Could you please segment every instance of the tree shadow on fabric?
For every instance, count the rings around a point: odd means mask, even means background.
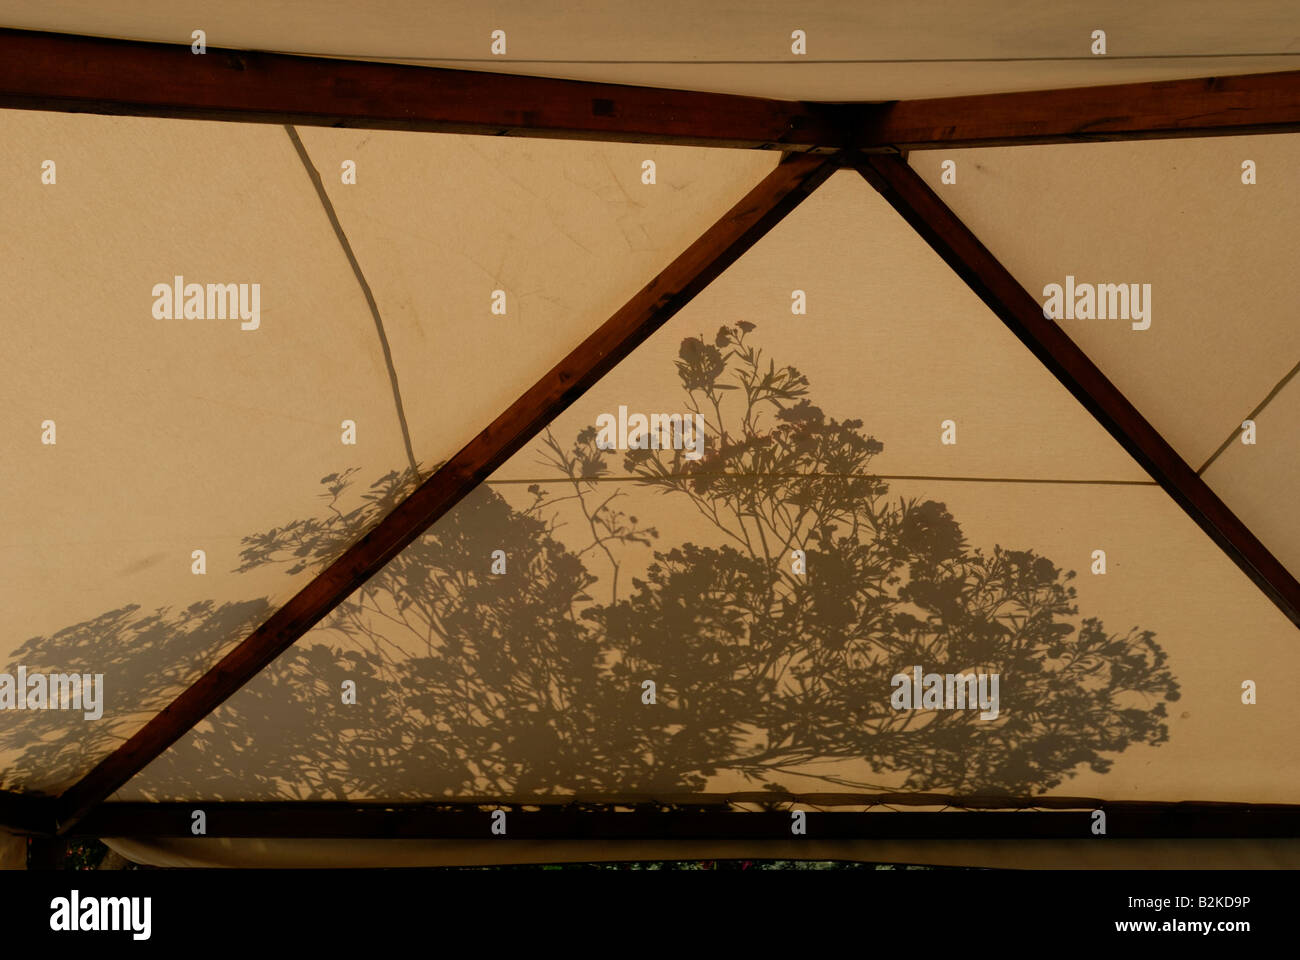
[[[677,368],[687,409],[706,419],[703,458],[689,461],[680,449],[606,450],[590,427],[565,446],[547,432],[538,449],[562,479],[528,488],[529,504],[517,506],[481,485],[302,640],[155,762],[135,782],[149,798],[412,798],[595,793],[633,796],[700,791],[722,773],[773,792],[810,779],[840,788],[940,791],[968,795],[1033,795],[1055,788],[1083,765],[1103,774],[1128,746],[1166,741],[1166,703],[1178,699],[1178,686],[1151,631],[1109,634],[1098,619],[1078,617],[1072,576],[1032,550],[973,549],[942,502],[891,499],[868,465],[883,446],[856,420],[832,420],[808,400],[808,382],[794,367],[776,367],[751,342],[752,325],[744,323],[682,342]],[[140,617],[132,606],[24,644],[17,662],[118,673],[117,694],[143,700],[203,663],[204,640],[270,613],[252,603]],[[338,504],[355,489],[355,470],[324,478],[326,511],[244,539],[241,571],[272,564],[300,573],[373,526],[411,486],[414,474],[393,472],[373,482],[357,507],[343,513]],[[999,717],[981,721],[978,710],[894,709],[890,679],[917,666],[936,674],[990,672],[1001,677]],[[110,723],[91,735],[53,711],[32,724],[0,731],[0,749],[23,749],[18,767],[77,762],[115,745]],[[637,489],[660,492],[670,508],[695,511],[711,542],[662,544],[657,530],[623,511],[622,484],[605,484],[616,456]],[[589,534],[582,545],[561,543],[555,528],[559,510],[578,511]],[[654,560],[642,577],[619,578],[628,553],[654,544]],[[504,551],[506,572],[493,573],[493,552]],[[355,683],[355,703],[344,702],[347,682]]]
[[[29,673],[103,674],[102,717],[88,719],[82,709],[0,710],[0,753],[22,752],[0,775],[0,788],[21,790],[34,775],[47,783],[71,782],[85,773],[210,666],[215,652],[256,628],[273,611],[265,599],[221,604],[205,600],[180,609],[164,607],[150,611],[131,603],[45,636],[32,637],[21,645],[3,671],[13,677],[23,665]]]

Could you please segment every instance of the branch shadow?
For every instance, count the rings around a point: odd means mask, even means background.
[[[373,799],[597,793],[637,796],[705,790],[719,775],[777,792],[809,779],[843,787],[1027,796],[1051,790],[1085,766],[1104,774],[1129,746],[1167,741],[1166,704],[1180,695],[1165,654],[1148,629],[1111,634],[1097,618],[1078,617],[1072,575],[1032,550],[975,549],[942,502],[892,499],[869,465],[882,446],[857,420],[836,421],[811,404],[803,375],[765,360],[744,323],[683,341],[677,366],[686,408],[706,417],[708,437],[699,461],[670,446],[627,449],[623,464],[642,490],[697,511],[716,542],[662,544],[644,575],[619,586],[622,557],[660,538],[600,487],[614,455],[589,427],[567,448],[548,434],[537,450],[557,471],[555,484],[532,486],[522,507],[482,484],[306,636],[140,774],[131,786],[148,799]],[[131,704],[153,703],[201,669],[232,634],[249,631],[272,611],[261,601],[146,612],[131,604],[22,645],[10,667],[104,673],[111,691],[131,691]],[[240,571],[274,564],[299,574],[371,528],[417,481],[413,471],[393,471],[373,481],[350,511],[338,505],[357,490],[355,469],[322,478],[324,511],[245,538]],[[53,779],[85,768],[121,741],[130,703],[96,723],[51,710],[0,727],[0,752],[19,754],[0,780]],[[895,709],[891,678],[918,665],[932,673],[997,672],[1002,678],[998,719],[981,721],[977,710]],[[592,538],[582,546],[560,542],[554,521],[562,502],[581,512]],[[504,551],[505,571],[493,572],[493,551]],[[598,556],[611,572],[592,572]]]

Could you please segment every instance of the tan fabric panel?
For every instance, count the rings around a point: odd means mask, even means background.
[[[0,504],[5,520],[0,572],[7,589],[0,610],[0,658],[4,671],[104,673],[103,718],[89,721],[76,711],[0,711],[0,781],[5,789],[58,790],[89,769],[307,580],[309,573],[279,565],[239,574],[243,536],[287,514],[316,507],[320,478],[351,464],[379,473],[402,460],[402,444],[382,354],[365,303],[284,130],[277,127],[0,111],[0,165],[7,183],[0,255],[9,266],[0,281],[6,319],[0,434]],[[250,284],[260,285],[260,325],[244,331],[242,319],[157,319],[154,285],[173,285],[176,274],[200,284]],[[328,559],[346,547],[347,536],[320,541],[317,558]],[[344,417],[360,425],[357,446],[341,445]],[[206,575],[191,573],[195,549],[206,550]],[[41,183],[45,160],[54,160],[55,184]],[[43,444],[45,420],[54,420],[54,445]]]
[[[914,154],[911,164],[1039,302],[1048,283],[1064,284],[1068,274],[1081,283],[1151,283],[1151,328],[1136,331],[1126,319],[1060,319],[1061,325],[1194,468],[1199,466],[1300,358],[1300,337],[1281,281],[1290,275],[1290,248],[1300,201],[1286,174],[1300,161],[1300,135],[1278,135],[1166,141],[1060,145]],[[1249,187],[1241,182],[1243,160],[1255,160],[1260,182]],[[955,160],[957,184],[941,184],[941,164]]]
[[[934,258],[893,233],[864,182],[840,176],[808,202],[835,211],[821,243],[794,217],[724,277],[551,427],[556,449],[536,440],[519,458],[568,460],[528,476],[512,462],[287,654],[116,795],[116,799],[370,799],[584,792],[630,794],[758,789],[1042,793],[1119,799],[1290,802],[1300,768],[1293,709],[1274,679],[1300,667],[1293,627],[1154,483],[1044,482],[1096,478],[1123,453]],[[687,462],[655,450],[650,461],[597,450],[578,434],[610,410],[679,412],[696,402],[710,421],[700,475],[680,487]],[[923,710],[903,722],[889,707],[889,677],[918,663],[926,671],[1000,673],[1004,712],[989,721]],[[802,265],[830,258],[856,296],[815,275],[806,318],[789,315],[791,274],[777,276],[786,233],[809,244],[796,252]],[[700,383],[738,384],[751,364],[754,383],[784,390],[785,421],[760,401],[747,422],[742,389],[717,392],[732,444],[718,452],[717,413]],[[956,409],[958,444],[942,445],[932,392]],[[655,679],[663,702],[643,703],[643,680]],[[1259,685],[1257,704],[1240,702],[1244,679]],[[736,518],[727,483],[750,499]],[[887,487],[836,478],[880,473]],[[657,487],[644,482],[657,461],[669,474]],[[568,470],[599,478],[576,487],[561,478]],[[806,550],[807,573],[794,571],[792,549]],[[1094,550],[1106,551],[1106,572],[1093,574]],[[840,530],[831,542],[812,534],[826,523]],[[784,371],[791,362],[808,377],[806,388]],[[356,703],[343,700],[347,680],[356,683]],[[861,235],[842,230],[869,217]]]
[[[289,135],[280,127],[5,111],[0,161],[13,177],[3,254],[13,266],[1,291],[11,309],[0,480],[7,523],[0,563],[13,597],[0,613],[6,671],[104,674],[103,717],[60,711],[0,712],[0,786],[54,792],[76,780],[310,579],[305,564],[330,561],[382,513],[294,544],[295,551],[249,571],[241,566],[250,535],[320,508],[347,515],[361,498],[330,495],[331,478],[408,470],[394,390],[372,312]],[[450,456],[748,190],[776,161],[772,154],[675,148],[652,151],[660,170],[656,186],[640,185],[641,147],[406,134],[306,131],[338,213],[382,315],[417,456],[426,469]],[[248,331],[233,319],[155,319],[154,284],[257,283],[263,315]],[[488,296],[497,285],[507,288],[510,314],[492,319]],[[340,184],[342,158],[361,163],[357,186]],[[206,550],[206,575],[190,572],[195,549]],[[356,444],[343,445],[344,420],[355,422]],[[54,445],[41,443],[46,419],[55,422]],[[55,183],[42,183],[43,161],[53,160]]]
[[[66,0],[55,6],[0,2],[0,22],[9,26],[190,44],[192,30],[205,29],[210,45],[354,57],[386,58],[509,72],[798,99],[883,100],[1261,72],[1296,68],[1294,57],[1284,56],[1295,29],[1294,8],[1284,0],[1244,0],[1228,8],[1212,0],[1163,0],[1139,5],[1116,0],[1046,6],[1033,0],[988,0],[959,4],[930,0],[865,4],[851,0],[710,3],[668,0],[650,8],[636,0],[568,5],[562,15],[520,0],[497,3],[488,9],[470,0],[429,5],[415,0],[384,0],[363,6],[295,0],[268,6],[255,0],[236,0],[214,7],[199,0],[140,0],[108,6],[91,0]],[[488,45],[494,28],[507,31],[507,56],[491,56]],[[1090,55],[1092,31],[1107,30],[1107,57]],[[791,32],[799,28],[807,33],[807,55],[791,54]],[[858,59],[901,61],[870,64],[808,62]]]
[[[1241,443],[1242,430],[1238,427],[1227,447],[1204,473],[1206,481],[1291,571],[1300,571],[1300,512],[1296,507],[1297,478],[1300,474],[1300,384],[1292,379],[1255,418],[1256,432],[1255,445]]]
[[[1285,292],[1291,274],[1300,196],[1291,188],[1290,173],[1300,161],[1300,135],[1278,135],[1171,141],[1032,147],[913,155],[913,166],[1029,291],[1043,302],[1047,284],[1064,284],[1070,274],[1080,283],[1151,283],[1151,328],[1138,331],[1125,319],[1061,319],[1062,326],[1194,469],[1201,469],[1242,422],[1268,398],[1300,360],[1300,330]],[[1283,387],[1258,420],[1269,427],[1254,447],[1235,441],[1204,475],[1208,483],[1293,572],[1300,572],[1300,539],[1289,494],[1297,448],[1295,384]],[[956,162],[956,184],[941,183],[942,163]],[[1243,161],[1255,163],[1257,183],[1243,185]]]
[[[568,437],[624,404],[643,413],[682,411],[682,389],[675,366],[683,339],[702,336],[710,344],[719,326],[745,321],[757,324],[756,341],[778,365],[793,364],[814,383],[812,401],[837,418],[860,418],[885,446],[871,468],[886,475],[1145,481],[1150,478],[857,173],[840,170],[646,343],[557,419],[550,428],[557,437]],[[515,480],[556,476],[528,447],[506,464],[493,478]],[[957,421],[958,444],[939,443],[943,420]],[[806,294],[806,314],[794,315],[794,291]]]
[[[764,152],[413,133],[302,128],[300,132],[372,289],[388,335],[417,459],[427,468],[450,457],[690,245],[775,166],[777,155]],[[340,166],[349,159],[357,164],[356,185],[343,185]],[[492,313],[493,291],[505,292],[505,316]],[[655,184],[642,183],[642,164],[655,161]]]
[[[708,860],[779,859],[826,860],[1022,869],[1293,869],[1300,867],[1300,841],[1283,839],[1208,840],[995,841],[913,840],[825,841],[810,837],[799,840],[748,841],[508,841],[332,841],[285,839],[108,839],[105,843],[134,862],[163,867],[330,868],[469,866],[492,864],[694,859]]]
[[[596,791],[747,790],[772,782],[794,791],[851,789],[974,792],[974,781],[907,780],[907,769],[871,767],[851,757],[853,743],[871,744],[851,731],[826,735],[827,756],[782,765],[753,781],[727,760],[763,751],[688,739],[665,745],[669,770],[656,779],[637,763],[635,731],[643,720],[640,681],[657,677],[663,688],[721,697],[760,727],[771,696],[729,693],[690,648],[715,649],[719,622],[690,604],[691,578],[682,583],[684,614],[643,608],[637,636],[663,658],[659,667],[604,681],[597,690],[581,644],[549,601],[555,582],[532,586],[523,574],[485,577],[494,543],[504,545],[512,562],[530,563],[526,547],[501,513],[477,498],[444,527],[446,543],[425,542],[437,570],[405,566],[297,646],[116,795],[115,799],[347,799]],[[1100,713],[1079,714],[1066,680],[1036,684],[1032,703],[1016,690],[1034,679],[1016,672],[1029,666],[1001,646],[1004,723],[1025,709],[1043,713],[1023,733],[1041,751],[1086,750],[1114,764],[1107,773],[1035,759],[1059,784],[1026,784],[1007,769],[980,787],[1133,800],[1292,801],[1300,767],[1293,706],[1275,679],[1300,666],[1293,627],[1157,488],[930,483],[891,483],[889,497],[934,497],[958,519],[969,542],[984,548],[1031,549],[1065,569],[1077,571],[1078,615],[1059,619],[1079,630],[1084,617],[1099,617],[1112,637],[1150,629],[1179,689],[1176,703],[1159,687],[1120,697]],[[655,550],[690,544],[718,550],[727,541],[679,501],[643,490],[628,490],[616,507],[658,532]],[[889,692],[871,686],[871,671],[841,668],[828,675],[859,692],[802,708],[830,728],[860,708],[864,725]],[[1099,723],[1118,730],[1122,709],[1148,710],[1164,702],[1166,742],[1151,746],[1120,732],[1102,749]],[[625,603],[651,562],[650,548],[618,548],[620,597]],[[601,604],[612,600],[613,571],[607,560],[586,553],[587,569],[599,578],[586,592]],[[579,510],[556,515],[570,554],[590,543]],[[536,726],[545,683],[554,683],[561,709],[554,736]],[[940,732],[920,739],[917,748],[950,760],[972,749]],[[469,625],[443,590],[465,589],[481,604]],[[852,640],[852,623],[843,618],[819,626],[816,636]],[[494,488],[523,511],[531,498],[511,484]],[[1107,550],[1108,574],[1089,574],[1091,550]],[[448,617],[450,642],[429,625],[432,609]],[[357,705],[341,704],[341,683],[356,680]],[[1241,704],[1241,682],[1258,684],[1258,704]],[[1001,746],[986,753],[992,764],[1012,764]],[[460,575],[463,587],[422,587]],[[592,496],[604,500],[613,484],[598,484]]]

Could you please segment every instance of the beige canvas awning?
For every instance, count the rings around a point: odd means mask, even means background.
[[[143,836],[141,803],[161,812],[153,837],[186,836],[191,805],[234,845],[217,860],[256,862],[248,819],[225,835],[220,813],[240,803],[450,805],[473,811],[555,805],[759,807],[891,816],[895,807],[1017,810],[1026,825],[1132,803],[1207,805],[1154,839],[1241,838],[1238,805],[1269,805],[1271,837],[1294,826],[1300,740],[1285,678],[1299,669],[1300,531],[1291,502],[1300,342],[1285,301],[1299,123],[1292,73],[1172,87],[1154,82],[1289,70],[1282,7],[1261,3],[1212,36],[1174,9],[1088,15],[973,6],[925,33],[901,33],[889,11],[828,10],[797,22],[777,7],[690,34],[601,11],[577,34],[522,8],[429,18],[418,4],[299,17],[141,5],[0,13],[4,26],[178,44],[202,28],[210,45],[251,51],[247,71],[159,46],[4,33],[0,46],[41,52],[0,77],[0,166],[9,171],[0,298],[7,310],[0,674],[103,676],[98,707],[0,710],[0,779],[11,829]],[[504,72],[482,52],[497,26],[509,31],[511,75],[678,87],[623,106],[614,88],[509,80],[536,104],[504,102],[459,70]],[[911,670],[996,679],[996,704],[896,703],[892,695]],[[1050,285],[1094,285],[1109,310],[1042,318]],[[844,854],[954,863],[952,853],[866,835]],[[139,72],[95,73],[128,57],[182,71],[154,95]],[[806,69],[783,55],[797,27],[818,46]],[[982,833],[957,858],[1001,864]],[[664,449],[636,449],[637,416],[651,422]],[[89,64],[86,78],[49,68],[73,49]],[[1093,27],[1107,29],[1112,57],[1087,55]],[[331,62],[265,53],[348,59],[348,81],[331,82]],[[1106,103],[1093,84],[1145,82]],[[989,100],[870,105],[959,93]],[[1080,87],[1053,100],[1013,92]],[[409,862],[438,862],[432,839]]]

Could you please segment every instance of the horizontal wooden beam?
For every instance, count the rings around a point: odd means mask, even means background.
[[[206,837],[289,838],[465,839],[492,838],[493,810],[506,810],[504,839],[770,839],[791,837],[792,808],[806,811],[808,838],[859,839],[1093,838],[1094,809],[1106,812],[1105,838],[1191,838],[1300,837],[1300,806],[1207,803],[1099,802],[1087,809],[1059,810],[856,811],[820,810],[795,802],[788,809],[742,812],[725,805],[638,805],[626,807],[558,802],[552,797],[547,804],[524,806],[514,801],[474,804],[438,803],[258,802],[102,803],[69,831],[72,836],[115,837],[193,837],[194,811],[203,810]]]
[[[874,103],[815,103],[431,67],[212,48],[197,56],[187,43],[168,44],[0,29],[0,107],[105,114],[326,126],[826,152],[846,147],[870,152],[1001,145],[1273,133],[1300,130],[1300,71]]]
[[[791,154],[662,272],[378,523],[240,644],[58,799],[61,832],[126,782],[260,671],[385,565],[690,301],[695,295],[753,245],[839,167],[839,158]]]
[[[99,114],[362,128],[829,152],[839,139],[828,108],[791,101],[428,67],[209,48],[200,56],[186,43],[163,44],[0,29],[0,107]]]
[[[1131,140],[1290,132],[1300,130],[1300,70],[1274,73],[1025,92],[900,101],[866,108],[858,121],[853,144],[866,151],[890,147],[905,150],[1096,141]]]
[[[1033,353],[1184,510],[1298,627],[1300,623],[1300,583],[1209,487],[1055,321],[1045,317],[1042,305],[1016,280],[901,157],[869,154],[858,161],[858,170]]]

